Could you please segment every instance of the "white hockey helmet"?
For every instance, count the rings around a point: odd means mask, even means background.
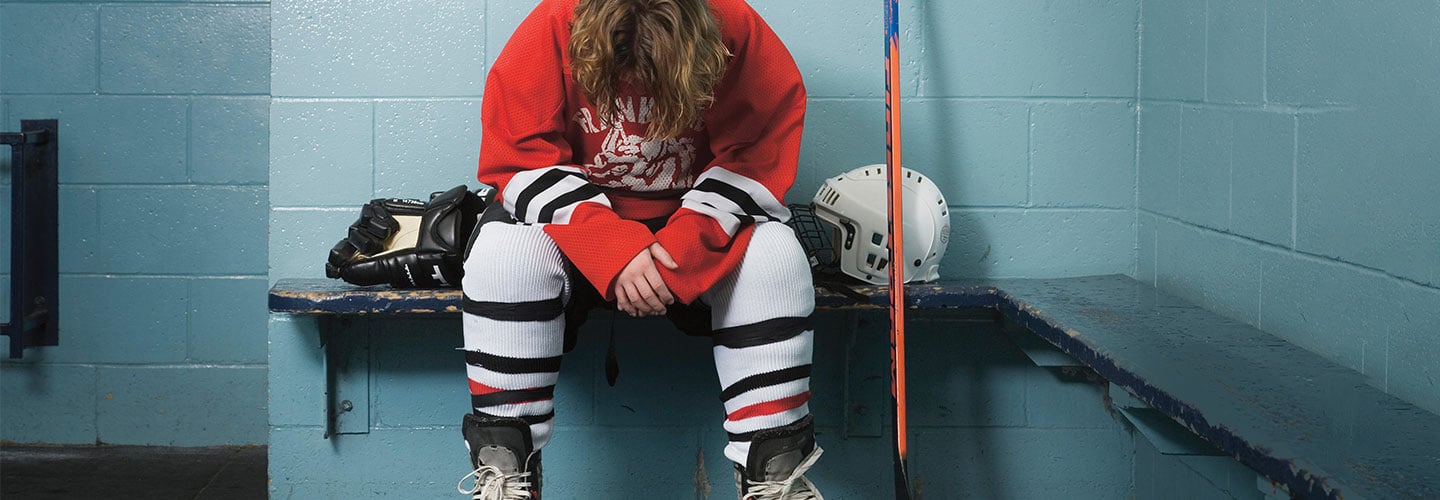
[[[833,228],[835,236],[833,242],[841,272],[871,284],[883,285],[888,283],[888,230],[886,165],[878,164],[857,168],[837,177],[828,178],[812,200],[816,217]],[[904,168],[902,178],[904,193],[904,220],[905,282],[930,281],[938,278],[939,263],[947,248],[950,229],[948,207],[942,193],[934,182],[912,169]]]

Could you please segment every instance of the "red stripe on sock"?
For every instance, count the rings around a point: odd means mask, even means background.
[[[749,418],[771,415],[793,409],[807,403],[810,397],[810,391],[779,399],[755,404],[741,408],[727,415],[727,421],[737,421]]]
[[[472,395],[485,395],[503,391],[503,389],[496,388],[484,385],[474,380],[469,380],[469,387]]]
[[[505,391],[507,390],[488,386],[479,383],[473,380],[469,380],[469,383],[471,394],[476,396],[496,393]],[[507,405],[531,403],[550,400],[554,398],[541,398],[539,399],[529,400],[506,403]]]

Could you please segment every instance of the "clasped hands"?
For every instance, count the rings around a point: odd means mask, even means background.
[[[678,266],[669,253],[657,242],[640,252],[626,265],[615,279],[614,290],[618,309],[634,317],[662,315],[666,314],[666,306],[674,303],[674,297],[663,280],[656,266],[656,262],[674,271]]]

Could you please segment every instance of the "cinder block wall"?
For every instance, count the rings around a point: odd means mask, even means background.
[[[904,79],[906,162],[943,185],[955,219],[946,277],[1011,277],[1127,273],[1298,342],[1372,376],[1377,385],[1438,412],[1434,360],[1440,347],[1440,214],[1428,196],[1440,182],[1434,117],[1440,105],[1428,87],[1437,74],[1436,6],[1420,0],[1377,6],[1353,2],[1131,2],[916,2],[905,5]],[[0,439],[28,442],[171,444],[263,443],[267,416],[263,294],[269,278],[320,275],[320,260],[366,198],[415,196],[472,180],[484,70],[533,1],[379,3],[369,2],[0,2],[0,120],[9,131],[24,117],[62,118],[62,345],[0,364]],[[384,321],[360,328],[373,345],[374,431],[343,443],[319,441],[319,354],[314,326],[302,319],[272,318],[270,360],[286,368],[268,376],[278,491],[341,493],[305,479],[311,462],[368,472],[371,485],[447,481],[460,452],[453,420],[463,409],[463,376],[431,356],[459,344],[458,326],[444,321]],[[1047,407],[1046,391],[1075,391],[1080,406],[1097,394],[1014,367],[1014,353],[984,327],[950,325],[934,338],[956,343],[969,372],[947,365],[914,391],[968,404],[921,411],[916,464],[942,490],[1023,495],[1029,486],[1007,471],[1058,457],[1076,474],[1101,497],[1113,492],[1114,456],[1073,455],[1075,449],[1130,449],[1109,423]],[[676,352],[706,369],[657,368],[629,361],[619,389],[594,386],[599,349],[591,339],[566,363],[567,423],[552,455],[578,475],[623,492],[637,481],[594,459],[619,448],[636,464],[664,467],[666,488],[688,492],[696,467],[674,468],[673,457],[706,457],[709,483],[725,487],[715,428],[685,424],[714,406],[704,349],[656,324],[621,322],[619,329],[656,339],[626,357],[671,362]],[[805,201],[825,176],[883,159],[878,7],[862,1],[754,0],[797,57],[812,96],[801,175],[790,201]],[[831,474],[862,474],[884,461],[883,442],[865,440],[873,419],[851,417],[817,376],[817,415],[828,416]],[[857,369],[828,336],[821,346],[832,372]],[[679,417],[658,412],[654,392],[682,402]],[[625,447],[657,430],[669,436],[643,451]],[[9,183],[8,157],[0,157],[0,184]],[[450,456],[396,452],[450,448]],[[871,494],[864,486],[841,486],[842,494]],[[934,452],[969,458],[923,461]],[[405,470],[436,470],[421,480]]]
[[[1373,385],[1438,413],[1440,408],[1440,248],[1440,206],[1433,201],[1440,184],[1440,101],[1433,87],[1440,70],[1439,4],[1420,0],[1377,4],[1369,2],[1304,2],[1299,0],[1178,2],[1146,1],[1142,5],[1140,134],[1137,275],[1141,279],[1276,334],[1370,376]]]
[[[250,444],[266,442],[265,348],[266,232],[270,56],[268,4],[261,2],[22,2],[3,0],[0,13],[0,129],[18,131],[21,118],[60,119],[60,346],[28,351],[22,361],[0,360],[0,439],[19,442],[185,445]],[[9,240],[9,148],[0,160],[2,234]],[[9,249],[0,251],[0,268],[9,273]],[[0,284],[8,304],[9,278],[3,275]]]
[[[1049,277],[1134,272],[1137,2],[995,4],[968,2],[906,2],[903,20],[906,164],[936,179],[952,205],[953,242],[942,271],[949,277]],[[484,73],[533,1],[390,3],[281,0],[271,3],[274,43],[271,120],[271,279],[322,276],[322,258],[367,199],[379,196],[416,197],[474,179]],[[1031,365],[989,324],[934,324],[913,333],[917,345],[911,395],[915,468],[931,497],[1043,498],[1061,490],[1095,498],[1126,497],[1131,491],[1133,437],[1105,411],[1099,386],[1064,381]],[[467,409],[459,320],[363,320],[348,327],[366,347],[368,369],[348,372],[366,387],[368,432],[323,440],[323,365],[316,325],[311,319],[279,316],[270,318],[271,492],[276,497],[402,496],[446,498],[467,466],[457,424]],[[604,385],[601,367],[612,320],[601,314],[587,327],[577,351],[567,356],[557,397],[558,434],[546,452],[547,493],[560,498],[690,498],[709,487],[718,499],[732,492],[713,368],[706,341],[681,337],[663,322],[614,320],[623,371],[617,388]],[[884,159],[882,5],[860,0],[756,0],[752,2],[786,42],[805,76],[811,99],[799,179],[788,200],[807,202],[823,178]],[[814,407],[828,453],[813,477],[825,484],[827,498],[882,498],[890,485],[883,333],[871,330],[852,341],[845,318],[826,317],[818,340]],[[847,359],[851,341],[865,346]]]

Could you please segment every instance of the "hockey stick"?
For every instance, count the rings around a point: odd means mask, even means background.
[[[906,267],[903,245],[903,210],[900,119],[898,0],[885,0],[886,51],[885,56],[886,84],[885,88],[886,120],[886,144],[889,262],[892,380],[892,400],[896,421],[894,440],[894,474],[896,500],[908,500],[912,498],[907,466],[908,453],[905,367],[905,328],[904,271]]]

